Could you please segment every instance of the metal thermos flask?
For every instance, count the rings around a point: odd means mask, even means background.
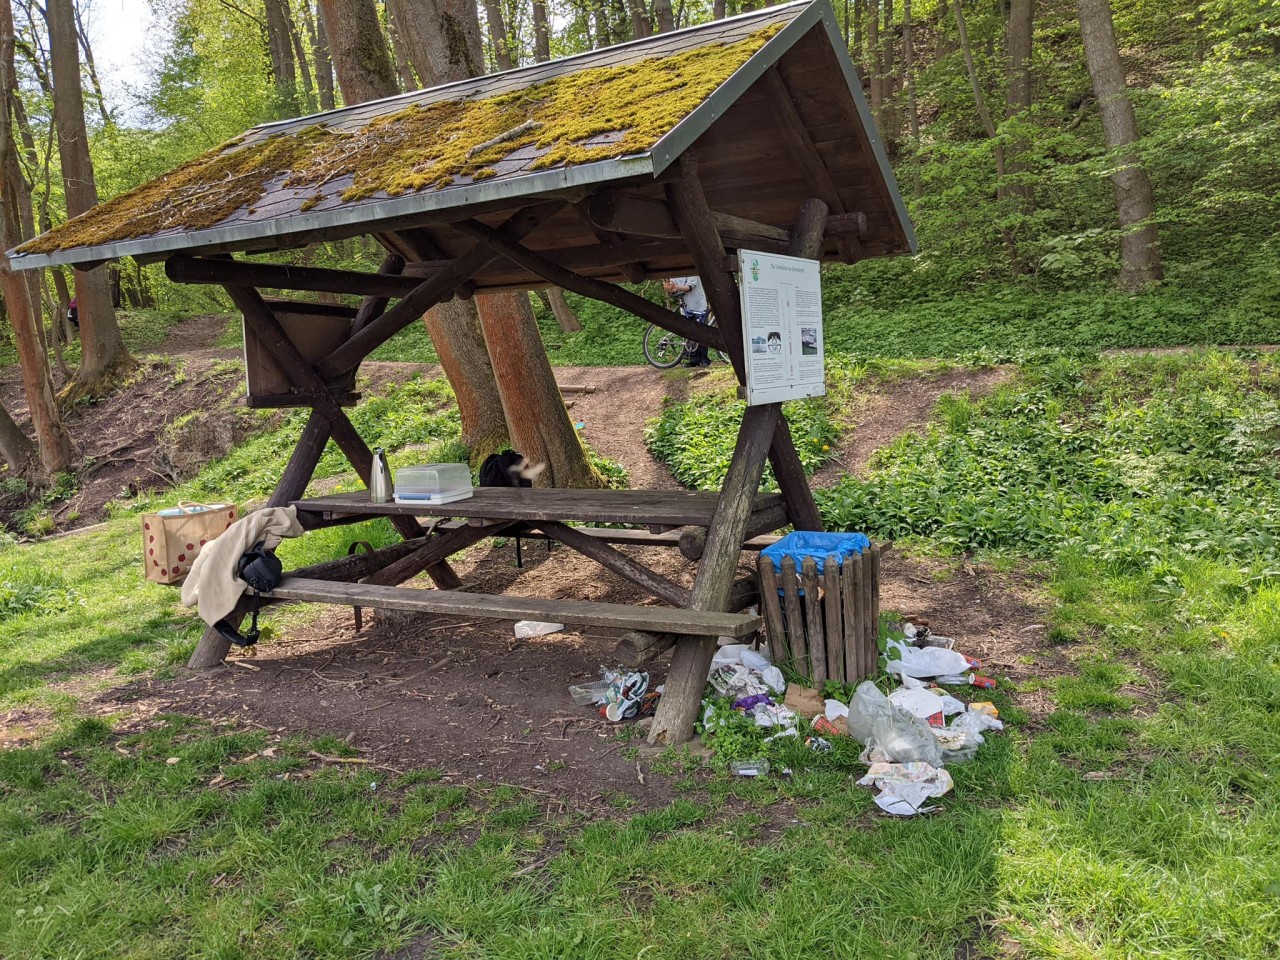
[[[369,489],[370,502],[377,503],[392,502],[394,489],[391,474],[383,448],[375,448],[370,474]]]

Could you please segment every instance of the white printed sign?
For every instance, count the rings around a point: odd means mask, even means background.
[[[825,395],[824,354],[820,270],[819,261],[739,249],[740,287],[743,321],[747,404],[756,405]]]

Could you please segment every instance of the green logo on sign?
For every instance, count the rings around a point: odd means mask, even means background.
[[[759,282],[759,263],[758,259],[753,259],[750,268],[753,282]]]

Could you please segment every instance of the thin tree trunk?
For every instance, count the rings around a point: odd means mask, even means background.
[[[11,268],[6,252],[30,237],[30,192],[21,170],[12,127],[12,101],[18,92],[14,56],[14,31],[10,5],[0,3],[0,289],[13,331],[28,409],[36,439],[40,467],[45,476],[65,470],[72,464],[71,440],[58,414],[43,341],[37,275],[18,275]],[[33,461],[31,444],[5,411],[0,421],[0,449],[14,472],[29,472]]]
[[[713,19],[718,20],[724,19],[726,15],[726,0],[714,0],[713,5]]]
[[[406,90],[413,90],[419,87],[403,37],[404,31],[397,14],[389,5],[388,10],[388,31],[390,36],[392,53],[401,87]]]
[[[908,122],[912,148],[912,184],[913,196],[918,199],[923,196],[923,188],[920,170],[920,129],[914,70],[914,44],[911,0],[903,0],[903,71],[907,97]]]
[[[535,62],[544,62],[550,59],[550,38],[548,25],[546,0],[532,0],[532,19],[534,34],[534,56]]]
[[[104,127],[111,127],[112,121],[106,106],[106,102],[101,83],[97,72],[90,42],[81,17],[78,4],[74,9],[78,39],[84,56],[88,75],[95,97],[99,113]]]
[[[513,59],[507,27],[503,15],[500,0],[483,0],[489,34],[495,62],[499,70],[511,70],[515,65]]]
[[[48,0],[47,9],[50,40],[55,120],[68,217],[78,216],[97,205],[98,199],[85,124],[78,50],[79,43],[71,0]],[[102,390],[120,372],[135,364],[121,337],[112,302],[108,276],[105,267],[86,271],[76,270],[76,291],[82,346],[80,367],[69,388],[69,396],[76,397]]]
[[[879,32],[879,0],[867,0],[867,41],[866,68],[870,84],[869,92],[872,115],[878,124],[882,121],[883,101],[883,76],[880,60],[881,56]]]
[[[307,22],[314,59],[316,82],[319,96],[320,108],[325,111],[335,109],[335,92],[333,70],[327,34],[321,10],[317,7],[313,14],[308,13]]]
[[[1138,138],[1135,111],[1128,95],[1124,70],[1118,52],[1109,0],[1076,0],[1088,69],[1098,105],[1107,147],[1118,154],[1118,167],[1112,175],[1118,217],[1121,229],[1121,270],[1118,282],[1122,289],[1136,291],[1163,278],[1156,226],[1151,222],[1155,212],[1151,183],[1133,148]]]
[[[894,42],[893,23],[893,0],[884,0],[884,20],[881,30],[882,50],[881,61],[882,79],[883,114],[880,120],[881,132],[887,144],[893,144],[899,139],[900,133],[898,118],[897,101],[899,86],[895,65],[896,46]]]
[[[279,116],[289,117],[298,115],[296,80],[292,51],[285,23],[284,0],[264,0],[265,15],[267,27],[267,50]]]
[[[495,370],[503,372],[497,382],[513,447],[535,463],[548,465],[536,484],[551,487],[603,487],[603,479],[591,465],[567,413],[543,346],[527,297],[511,294],[477,295],[479,314]]]
[[[613,43],[614,38],[604,0],[595,0],[593,13],[596,30],[595,48],[598,49],[609,46]],[[622,0],[615,0],[621,6]]]
[[[953,8],[957,23],[957,32],[968,77],[975,100],[976,109],[984,130],[989,139],[995,139],[998,134],[991,115],[988,109],[978,76],[967,31],[967,27],[962,8],[961,0],[953,0]],[[995,147],[995,153],[998,181],[1002,181],[1005,173],[1005,161],[1003,149],[998,143]]]
[[[312,78],[311,70],[302,39],[302,34],[287,2],[284,6],[286,27],[302,83],[304,104],[307,113],[313,113],[316,109],[316,93]]]

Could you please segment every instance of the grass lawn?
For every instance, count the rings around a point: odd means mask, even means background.
[[[0,548],[0,710],[53,709],[58,730],[40,741],[0,752],[0,949],[2,957],[178,957],[387,956],[407,945],[439,957],[1067,957],[1272,958],[1280,938],[1280,577],[1280,367],[1271,358],[1215,352],[1164,358],[1027,357],[1018,377],[982,400],[945,399],[931,430],[882,453],[869,478],[841,482],[822,501],[828,518],[929,554],[1041,569],[1057,604],[1048,626],[1075,673],[1036,681],[1055,706],[1039,723],[1014,707],[1009,682],[993,693],[1010,725],[969,764],[952,768],[957,786],[936,816],[899,822],[873,815],[870,794],[850,782],[863,768],[847,745],[828,755],[782,753],[794,776],[742,782],[679,751],[647,760],[647,775],[668,779],[678,798],[663,809],[635,811],[627,794],[603,787],[595,809],[561,811],[544,796],[512,788],[445,782],[437,770],[393,771],[318,760],[347,752],[339,741],[214,727],[183,716],[162,717],[140,732],[81,715],[76,698],[101,670],[163,673],[187,655],[198,626],[168,590],[141,583],[134,516],[86,536]],[[266,483],[258,440],[205,471],[190,492],[231,488],[248,495]],[[366,423],[389,446],[450,440],[449,424],[400,425],[390,404]],[[292,562],[338,554],[361,533],[342,527]],[[712,460],[720,431],[714,411],[685,425]]]

